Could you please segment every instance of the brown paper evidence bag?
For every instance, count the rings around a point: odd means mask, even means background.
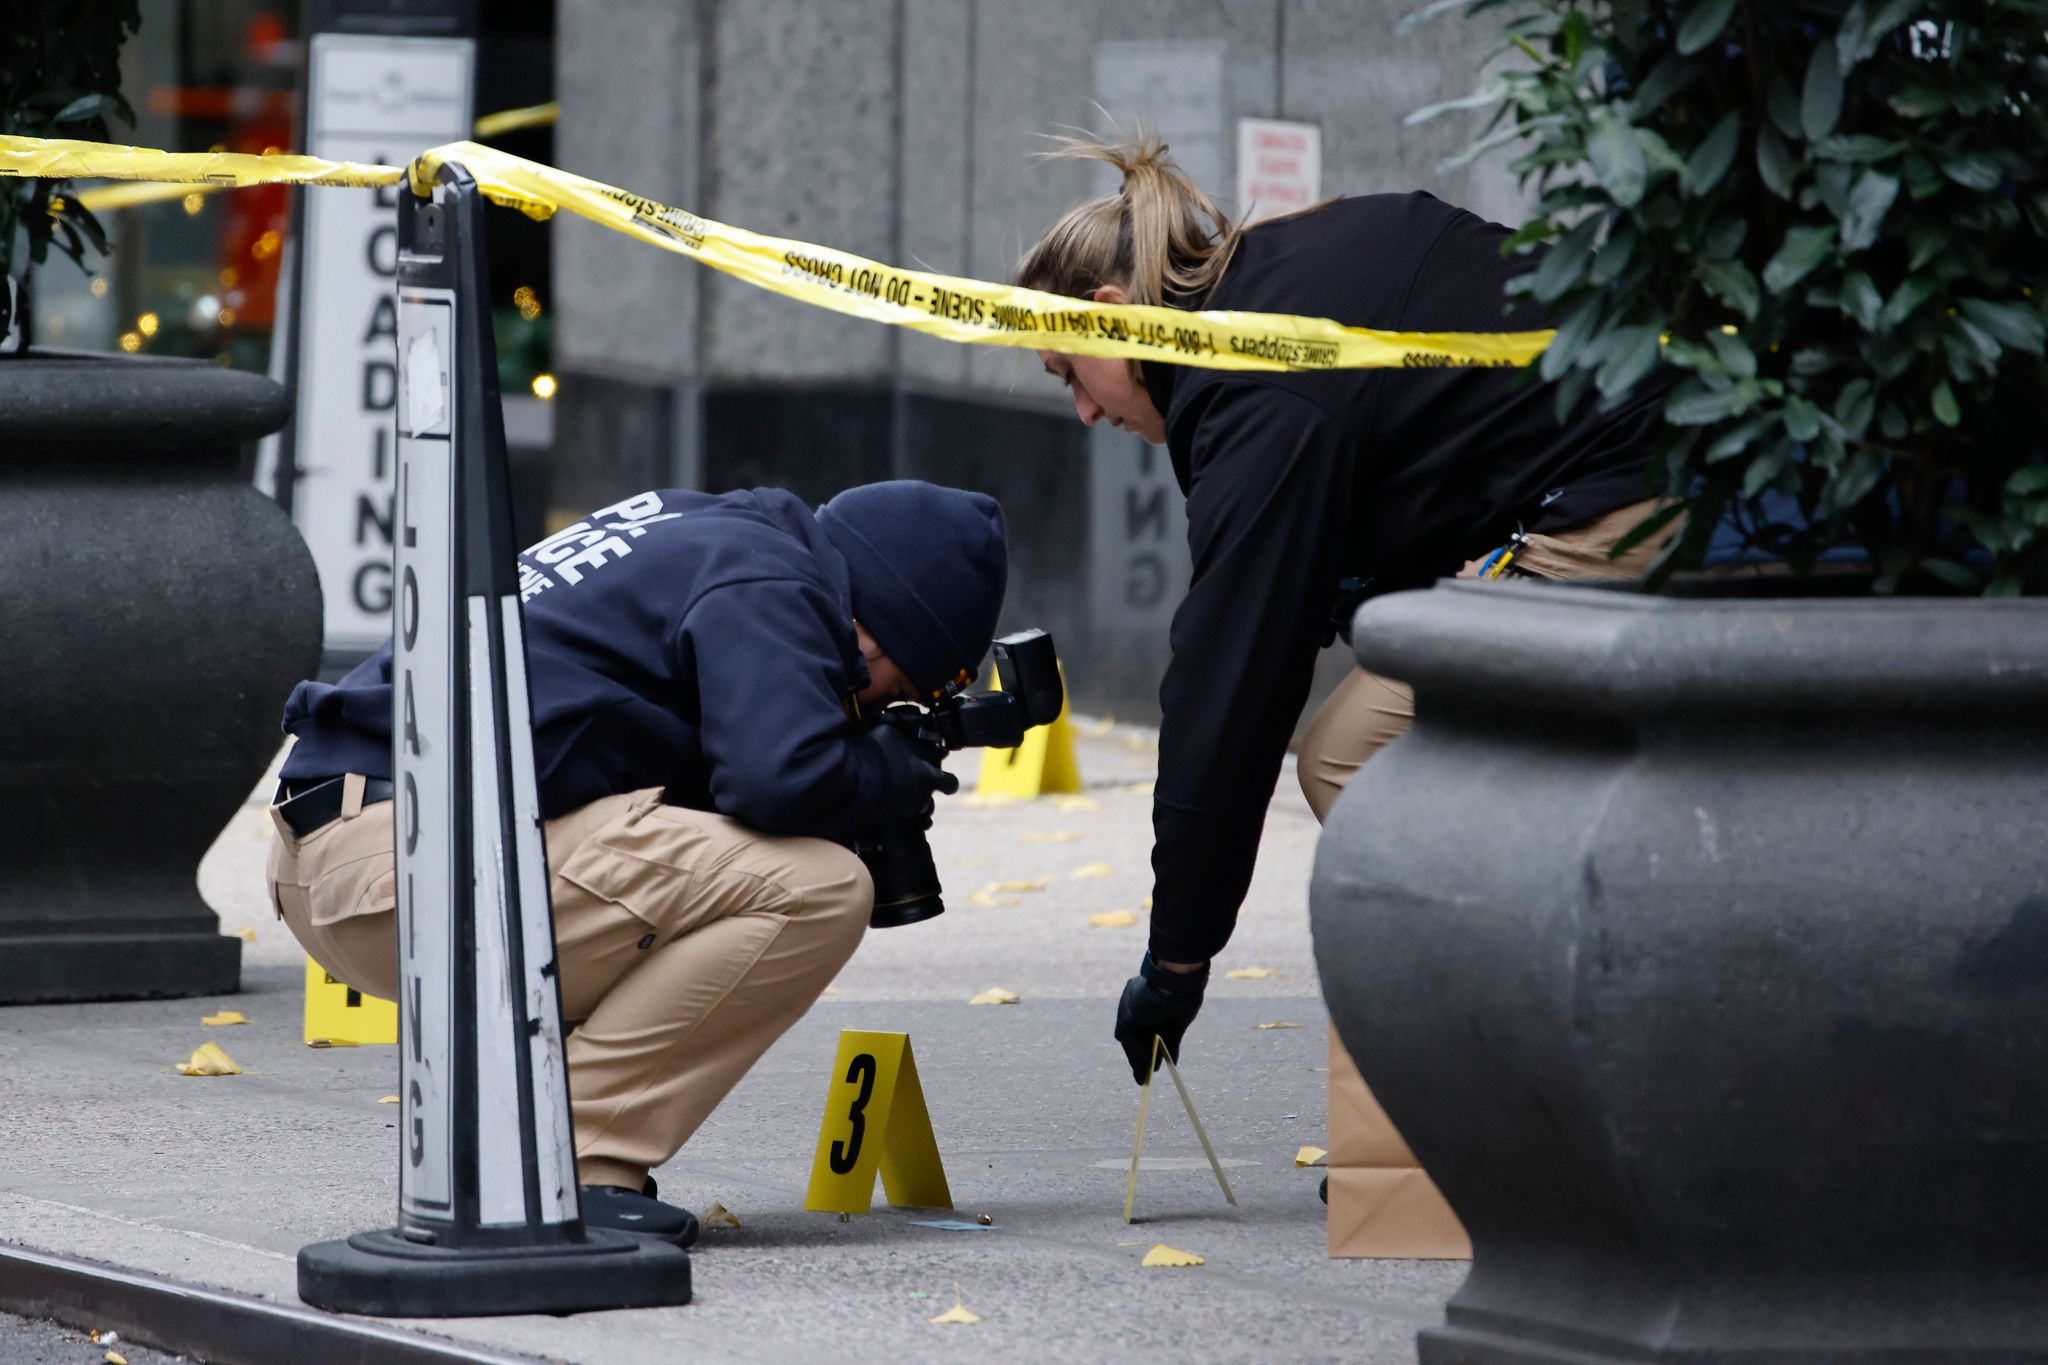
[[[1465,1229],[1370,1091],[1332,1027],[1329,1037],[1328,1255],[1333,1258],[1432,1259],[1471,1259],[1471,1245]]]

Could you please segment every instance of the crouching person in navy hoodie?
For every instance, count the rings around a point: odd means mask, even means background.
[[[853,953],[871,916],[873,883],[848,844],[858,827],[923,818],[935,793],[958,785],[891,727],[862,724],[863,711],[897,700],[929,700],[969,678],[990,646],[1007,580],[1004,518],[993,498],[914,481],[854,487],[813,512],[790,492],[648,491],[601,510],[523,553],[520,564],[539,789],[545,829],[584,1216],[589,1224],[694,1241],[698,1223],[688,1211],[657,1201],[649,1170],[670,1158],[768,1047],[804,1013]],[[291,693],[283,723],[296,740],[283,767],[269,875],[278,912],[311,957],[353,988],[396,998],[390,643],[335,685],[306,681]]]

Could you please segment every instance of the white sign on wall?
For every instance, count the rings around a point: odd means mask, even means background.
[[[306,190],[299,303],[294,518],[318,565],[324,600],[326,646],[331,651],[370,651],[391,629],[395,405],[398,399],[396,188]],[[468,137],[472,114],[473,43],[465,39],[402,38],[321,33],[310,43],[307,151],[318,157],[398,165],[428,147]]]
[[[1321,201],[1321,127],[1313,123],[1246,118],[1238,120],[1237,177],[1237,208],[1254,222],[1308,208]]]

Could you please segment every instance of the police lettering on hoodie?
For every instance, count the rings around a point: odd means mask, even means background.
[[[680,513],[663,511],[660,491],[648,491],[608,508],[551,535],[522,553],[519,564],[519,585],[522,604],[531,601],[541,593],[559,585],[572,587],[584,581],[585,575],[632,553],[632,540],[645,536],[650,526],[680,517]]]

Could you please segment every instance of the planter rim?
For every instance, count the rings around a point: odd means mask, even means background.
[[[224,368],[204,360],[173,357],[143,356],[38,347],[23,355],[0,359],[0,449],[36,454],[35,447],[61,446],[64,454],[85,454],[97,449],[178,449],[219,445],[260,437],[280,428],[290,415],[286,391],[266,376]]]
[[[2027,709],[2038,718],[2048,700],[2048,599],[1976,598],[1679,598],[1569,584],[1450,580],[1426,590],[1391,594],[1363,604],[1354,620],[1355,655],[1366,668],[1411,683],[1425,700],[1528,701],[1567,711],[1639,715],[1706,710],[1823,714],[1878,709],[1929,712]]]

